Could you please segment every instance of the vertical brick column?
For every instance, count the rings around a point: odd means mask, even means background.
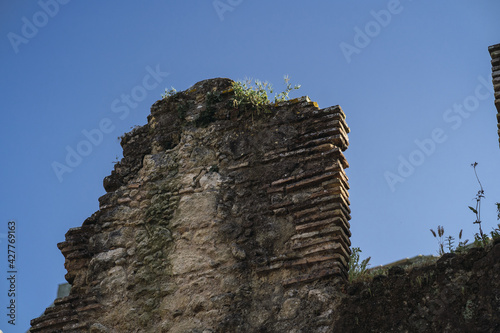
[[[269,266],[261,268],[262,271],[282,271],[283,286],[312,281],[330,276],[339,276],[346,277],[348,260],[350,253],[349,226],[350,214],[348,194],[349,185],[344,170],[349,166],[342,152],[347,149],[349,129],[345,121],[345,115],[340,107],[336,106],[320,109],[316,107],[302,107],[296,124],[300,139],[296,141],[295,146],[279,156],[283,158],[299,162],[303,165],[301,173],[273,181],[267,192],[272,198],[271,209],[276,217],[285,216],[294,223],[295,233],[287,242],[287,251],[280,256],[271,258]],[[312,103],[306,97],[302,104]],[[279,200],[275,200],[275,195],[279,195]]]
[[[495,95],[495,104],[497,111],[498,130],[499,138],[500,136],[500,44],[496,44],[491,46],[488,48],[492,59],[491,63],[492,65],[492,79],[494,87],[495,92],[494,97]],[[500,138],[499,139],[499,145],[500,143]]]

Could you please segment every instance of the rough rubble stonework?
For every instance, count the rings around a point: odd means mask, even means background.
[[[496,44],[491,46],[488,48],[492,59],[491,61],[492,69],[492,78],[495,94],[494,93],[495,99],[495,104],[497,111],[498,132],[499,138],[500,136],[500,44]],[[499,139],[499,145],[500,143],[500,138]]]
[[[39,318],[32,320],[31,332],[257,332],[292,330],[300,322],[312,327],[328,327],[332,312],[327,307],[335,293],[325,283],[345,279],[350,248],[348,185],[344,170],[348,165],[342,153],[348,146],[346,117],[339,106],[321,109],[306,97],[273,105],[271,113],[241,112],[232,106],[232,81],[228,79],[213,79],[200,82],[189,89],[153,104],[147,125],[135,129],[122,138],[123,158],[103,183],[107,193],[99,199],[100,209],[77,228],[69,229],[65,241],[58,245],[66,259],[67,281],[73,285],[69,296],[58,300]],[[310,323],[309,312],[314,311],[317,320]]]
[[[332,332],[364,332],[381,333],[390,332],[425,333],[430,332],[465,333],[493,333],[500,332],[500,238],[485,248],[479,247],[473,248],[466,254],[445,253],[435,264],[405,270],[399,266],[390,267],[387,275],[378,275],[371,281],[354,283],[347,286],[341,302],[335,309],[335,317]]]

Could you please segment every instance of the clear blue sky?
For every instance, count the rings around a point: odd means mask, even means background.
[[[1,130],[0,237],[5,237],[9,219],[17,221],[17,326],[6,324],[7,278],[0,279],[0,328],[6,333],[26,331],[31,318],[38,316],[54,299],[58,284],[65,282],[64,258],[56,246],[69,228],[78,226],[98,208],[98,197],[104,194],[102,179],[110,173],[121,150],[117,138],[133,126],[145,124],[150,107],[168,86],[182,90],[201,80],[216,77],[228,77],[236,80],[248,77],[271,81],[280,89],[284,73],[303,87],[293,96],[308,95],[322,107],[340,104],[345,112],[350,129],[350,147],[346,154],[351,167],[346,171],[350,179],[352,242],[377,265],[420,254],[436,254],[437,243],[428,230],[444,224],[446,234],[456,235],[462,227],[468,239],[477,231],[469,209],[478,187],[470,164],[476,161],[486,196],[483,205],[484,229],[489,230],[497,223],[494,203],[500,200],[499,172],[500,154],[491,82],[491,66],[487,46],[500,42],[500,2],[496,0],[447,0],[439,1],[383,0],[358,2],[277,0],[273,1],[226,0],[218,1],[93,1],[43,0],[26,2],[1,2],[0,7],[0,52]],[[71,172],[64,172],[59,179],[53,169],[54,161],[66,165],[67,147],[89,153],[80,160],[72,160]],[[108,131],[91,146],[83,144],[85,131],[91,131],[102,126]],[[0,276],[7,276],[6,238],[0,238]]]

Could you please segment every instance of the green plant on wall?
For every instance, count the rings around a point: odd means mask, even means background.
[[[491,232],[492,239],[495,239],[500,238],[500,222],[495,228],[491,228],[493,229]],[[495,203],[497,210],[497,220],[500,220],[500,203],[496,202],[498,203]]]
[[[474,168],[474,172],[478,183],[480,187],[475,197],[476,203],[476,207],[469,206],[468,208],[475,214],[476,218],[473,224],[478,224],[479,232],[474,235],[474,244],[477,246],[485,246],[491,241],[487,233],[483,232],[482,228],[481,213],[481,202],[484,197],[485,199],[484,190],[477,174],[476,167],[479,163],[475,162],[470,165]],[[490,232],[492,239],[500,238],[500,224],[499,224]],[[500,203],[495,203],[497,211],[497,220],[500,219]]]
[[[458,252],[458,253],[464,251],[467,244],[469,240],[462,241],[463,230],[460,230],[458,238],[459,242],[455,248],[455,238],[451,235],[443,238],[444,234],[444,227],[439,225],[437,226],[437,232],[432,229],[429,229],[433,235],[438,241],[438,252],[440,256],[447,252],[451,253]]]
[[[247,80],[243,81],[237,81],[233,83],[233,90],[234,94],[233,105],[235,108],[242,109],[255,109],[259,113],[264,110],[266,106],[270,104],[270,101],[268,96],[268,92],[272,93],[272,89],[271,85],[267,82],[263,82],[256,80],[254,85],[251,80]]]
[[[166,99],[167,98],[176,94],[177,92],[177,90],[173,87],[169,88],[171,89],[165,89],[165,92],[166,93],[162,94],[162,98]]]
[[[438,224],[437,231],[436,233],[433,229],[430,229],[431,232],[436,239],[437,237],[439,252],[438,250],[439,255],[441,255],[445,253],[444,250],[444,243],[443,239],[444,231],[444,227],[443,227],[439,225]]]
[[[348,268],[349,269],[348,276],[349,282],[352,282],[366,275],[369,263],[372,257],[369,257],[361,261],[360,262],[360,257],[361,249],[358,247],[353,247],[351,250],[351,254],[349,259]]]
[[[490,241],[489,235],[482,230],[481,207],[482,199],[485,198],[485,192],[476,170],[478,163],[475,162],[470,165],[473,167],[476,179],[479,185],[479,189],[476,194],[474,199],[476,203],[475,206],[468,206],[469,210],[475,215],[475,219],[473,223],[478,225],[479,231],[474,234],[474,243],[467,245],[468,240],[462,241],[462,230],[460,230],[459,237],[458,236],[459,242],[455,248],[454,244],[455,238],[451,236],[443,238],[444,234],[444,227],[439,225],[438,224],[437,231],[430,229],[431,232],[438,241],[439,251],[438,250],[440,256],[447,252],[451,253],[464,251],[469,247],[473,245],[477,247],[485,247]],[[500,238],[500,224],[498,224],[490,233],[492,239]],[[500,220],[500,203],[495,203],[497,211],[497,220]]]
[[[236,81],[232,83],[232,88],[233,96],[229,101],[229,106],[243,112],[251,112],[252,120],[255,114],[270,113],[272,105],[289,99],[289,95],[291,91],[299,89],[301,85],[292,85],[288,76],[284,76],[285,90],[276,94],[272,100],[270,96],[274,93],[274,89],[270,83],[258,80],[252,81],[250,78],[243,81]],[[221,101],[221,93],[217,91],[211,91],[206,94],[205,107],[196,123],[199,126],[205,126],[209,123],[215,120],[216,104]],[[178,118],[184,119],[187,111],[191,105],[187,101],[183,104],[179,104],[177,108]],[[167,99],[175,95],[179,94],[175,88],[171,87],[170,89],[165,89],[165,93],[161,95],[163,99]]]
[[[252,117],[254,113],[259,114],[262,112],[270,112],[270,106],[274,103],[285,101],[289,99],[289,94],[292,90],[296,90],[300,88],[300,85],[292,86],[287,75],[284,77],[285,85],[285,90],[275,95],[272,101],[269,96],[275,92],[272,86],[269,82],[264,82],[257,80],[253,81],[249,79],[242,81],[235,81],[232,86],[234,94],[232,105],[233,107],[244,111],[248,110],[252,111]]]
[[[495,239],[500,238],[500,224],[498,224],[497,227],[491,229],[494,229],[491,232],[492,239]]]
[[[478,165],[477,161],[470,165],[473,167],[476,178],[479,184],[480,188],[477,193],[475,198],[476,202],[475,208],[471,206],[467,207],[476,215],[476,219],[473,223],[478,225],[479,229],[479,233],[475,233],[475,239],[474,244],[485,246],[488,242],[488,238],[487,234],[483,233],[482,227],[481,222],[482,224],[481,217],[481,201],[484,197],[484,190],[480,181],[477,174],[476,167]]]
[[[275,95],[274,102],[275,103],[281,102],[285,101],[289,99],[289,94],[292,90],[296,90],[300,89],[301,85],[296,85],[292,87],[292,85],[288,76],[287,74],[284,78],[285,85],[286,87],[284,91],[279,93],[280,94]]]
[[[497,206],[497,220],[500,220],[500,203],[497,202],[495,205]]]

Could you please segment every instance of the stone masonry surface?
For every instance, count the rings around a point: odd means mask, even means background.
[[[242,111],[232,107],[232,81],[228,79],[212,79],[199,82],[187,90],[157,102],[152,107],[147,123],[122,137],[123,157],[103,183],[107,194],[99,198],[100,208],[79,227],[68,230],[65,241],[57,245],[65,257],[66,279],[72,286],[70,295],[60,299],[39,318],[32,320],[31,332],[259,332],[274,325],[294,327],[293,321],[307,302],[302,298],[321,299],[318,316],[328,309],[324,308],[330,296],[324,293],[329,287],[315,289],[315,285],[345,280],[350,247],[348,183],[344,170],[348,165],[343,153],[348,143],[345,115],[339,106],[320,109],[317,104],[304,97],[272,105],[269,112]],[[325,326],[328,317],[314,325]]]
[[[395,332],[422,333],[426,332],[471,333],[495,333],[500,331],[500,238],[485,248],[477,247],[470,250],[465,254],[446,253],[436,263],[425,266],[418,266],[405,270],[399,266],[391,267],[386,275],[375,276],[371,281],[354,283],[345,287],[346,294],[336,309],[331,332],[371,332],[376,333]]]

